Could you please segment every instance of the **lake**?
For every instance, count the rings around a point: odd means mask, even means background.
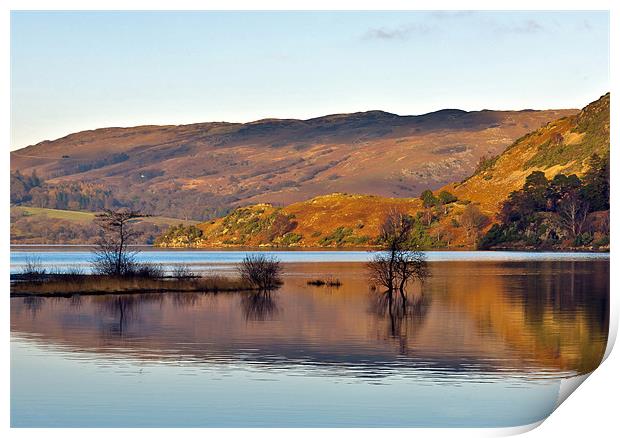
[[[561,380],[590,372],[598,366],[605,351],[609,321],[609,255],[577,253],[428,252],[432,277],[411,289],[408,307],[392,309],[379,291],[369,288],[364,264],[370,253],[330,251],[279,251],[274,253],[285,262],[284,287],[271,293],[246,293],[89,296],[66,298],[11,298],[11,424],[15,427],[118,427],[203,427],[320,426],[477,427],[522,426],[545,418],[555,407]],[[169,267],[185,262],[198,272],[211,271],[233,276],[235,263],[242,259],[243,251],[166,251],[141,252],[140,259]],[[27,259],[37,258],[45,267],[63,269],[75,265],[88,268],[89,253],[82,249],[12,248],[10,272],[17,272]],[[338,277],[342,287],[314,287],[306,284],[309,279]]]

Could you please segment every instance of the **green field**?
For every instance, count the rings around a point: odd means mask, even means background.
[[[96,213],[90,212],[62,210],[35,207],[15,206],[11,206],[11,213],[30,217],[45,216],[51,219],[60,219],[83,224],[91,222],[95,219]],[[186,225],[197,224],[199,221],[184,220],[176,218],[157,216],[138,218],[136,222],[152,223],[158,225],[175,225],[182,223]]]

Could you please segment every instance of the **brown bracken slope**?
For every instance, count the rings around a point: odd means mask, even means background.
[[[443,110],[419,116],[401,116],[379,111],[334,115],[306,120],[267,119],[249,123],[208,123],[174,126],[143,126],[128,128],[109,128],[80,132],[52,141],[45,141],[11,153],[11,169],[28,175],[34,170],[50,184],[75,181],[97,183],[111,189],[115,197],[150,214],[199,219],[240,206],[258,203],[284,205],[335,192],[362,193],[391,197],[414,197],[427,188],[435,189],[470,176],[480,157],[498,155],[518,137],[556,119],[574,115],[578,110],[479,111]]]

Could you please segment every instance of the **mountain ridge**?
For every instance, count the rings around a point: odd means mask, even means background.
[[[82,184],[100,185],[108,188],[114,205],[136,208],[150,214],[203,219],[223,214],[239,206],[265,202],[282,206],[332,192],[362,192],[381,196],[408,197],[417,195],[426,188],[436,189],[458,178],[464,178],[472,172],[481,156],[500,153],[518,137],[558,117],[574,114],[577,110],[513,111],[467,111],[447,109],[416,116],[402,116],[378,110],[354,113],[329,115],[305,120],[289,119],[267,119],[246,123],[213,122],[181,125],[144,125],[135,127],[103,128],[70,134],[57,140],[49,140],[11,152],[11,171],[26,175],[36,172],[51,188]],[[42,196],[35,207],[65,208]]]
[[[302,119],[300,118],[291,118],[269,117],[243,122],[212,121],[208,122],[199,122],[172,124],[142,124],[130,126],[110,126],[81,130],[69,133],[54,139],[45,139],[38,142],[9,151],[12,153],[22,151],[29,148],[56,142],[61,140],[65,140],[73,136],[78,136],[83,134],[101,132],[112,130],[124,130],[146,128],[164,128],[181,127],[204,126],[234,126],[258,124],[268,122],[311,122],[343,117],[362,115],[382,115],[394,118],[418,118],[441,114],[460,114],[494,112],[510,112],[514,113],[525,112],[566,111],[579,111],[575,108],[569,108],[560,110],[551,108],[546,109],[494,110],[489,109],[473,110],[464,110],[457,108],[446,108],[415,115],[402,115],[383,110],[374,110],[358,111],[347,113],[336,113]]]

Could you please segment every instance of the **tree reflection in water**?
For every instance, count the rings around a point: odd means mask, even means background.
[[[114,297],[105,297],[102,301],[102,306],[106,313],[114,317],[117,321],[107,331],[112,334],[116,334],[122,336],[135,316],[139,306],[139,297],[137,296],[118,295]]]
[[[245,294],[241,297],[241,304],[244,316],[247,321],[261,321],[272,320],[279,312],[279,310],[275,296],[271,291],[257,291]]]
[[[409,336],[415,335],[416,331],[423,323],[426,317],[431,304],[431,294],[425,293],[423,283],[418,293],[406,292],[403,296],[385,291],[371,291],[371,308],[380,318],[387,318],[388,324],[388,335],[399,342],[399,354],[406,354],[408,350],[408,342]]]
[[[177,308],[182,309],[188,308],[192,308],[198,305],[201,301],[202,295],[195,293],[173,293],[170,297],[173,305]]]
[[[120,295],[104,297],[96,297],[102,312],[111,316],[115,319],[114,323],[110,325],[106,325],[104,328],[107,333],[115,335],[122,336],[126,334],[131,324],[138,318],[141,304],[155,302],[163,303],[163,294],[140,294],[138,295]]]
[[[34,320],[41,309],[44,302],[44,298],[35,296],[29,296],[22,299],[25,306],[31,313],[32,319]]]
[[[70,297],[69,306],[74,309],[79,310],[82,306],[83,302],[82,297],[80,294],[75,294]]]
[[[162,306],[167,302],[180,309],[196,307],[209,300],[216,300],[217,294],[185,293],[173,293],[169,294],[148,294],[108,296],[94,297],[101,314],[111,316],[114,322],[105,324],[102,330],[108,335],[124,336],[128,334],[130,327],[140,319],[142,304],[160,303]],[[264,321],[273,319],[280,311],[275,295],[268,291],[258,291],[241,295],[240,304],[246,321]],[[40,307],[40,303],[33,302],[31,306],[34,313],[36,303]],[[72,305],[80,306],[79,301],[75,301]]]

